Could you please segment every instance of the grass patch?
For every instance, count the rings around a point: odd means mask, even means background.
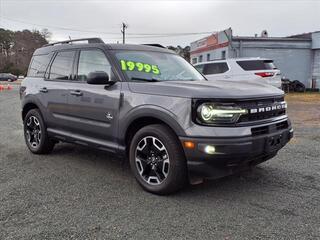
[[[286,94],[285,99],[286,101],[290,101],[307,102],[320,102],[320,93],[316,93],[317,92],[313,93],[292,93]]]

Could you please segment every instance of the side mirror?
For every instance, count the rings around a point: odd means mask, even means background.
[[[92,72],[88,74],[87,81],[88,84],[105,85],[108,85],[109,83],[109,76],[106,72],[102,71],[95,71],[97,72]]]

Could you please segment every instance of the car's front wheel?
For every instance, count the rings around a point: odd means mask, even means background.
[[[150,125],[142,128],[136,133],[131,142],[129,156],[131,170],[139,184],[146,190],[156,194],[167,194],[178,191],[180,189],[187,183],[187,170],[185,158],[182,147],[176,135],[169,128],[164,125],[157,124],[155,125]]]
[[[45,127],[44,121],[39,110],[37,109],[31,109],[26,115],[24,119],[24,131],[25,141],[30,151],[36,154],[44,154],[49,153],[53,150],[54,146],[54,142],[48,137],[48,134]]]

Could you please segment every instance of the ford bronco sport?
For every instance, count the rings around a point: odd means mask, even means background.
[[[159,46],[108,44],[97,38],[92,38],[60,42],[46,45],[34,52],[27,75],[23,81],[20,90],[25,141],[30,151],[36,154],[43,154],[51,152],[55,144],[61,141],[93,147],[111,152],[129,159],[131,169],[138,183],[147,191],[158,194],[168,194],[178,190],[191,179],[218,178],[258,164],[271,158],[292,138],[293,132],[290,121],[286,114],[286,105],[283,92],[275,87],[243,82],[221,81],[208,82],[197,70],[181,57],[169,50]]]

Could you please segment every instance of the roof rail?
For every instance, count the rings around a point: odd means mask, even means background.
[[[93,43],[104,43],[104,41],[102,39],[98,38],[84,38],[80,39],[77,39],[62,41],[46,44],[42,47],[53,46],[59,44],[69,44],[73,42],[88,41],[88,44]]]
[[[141,44],[143,45],[156,47],[163,48],[165,48],[163,45],[159,44]]]

